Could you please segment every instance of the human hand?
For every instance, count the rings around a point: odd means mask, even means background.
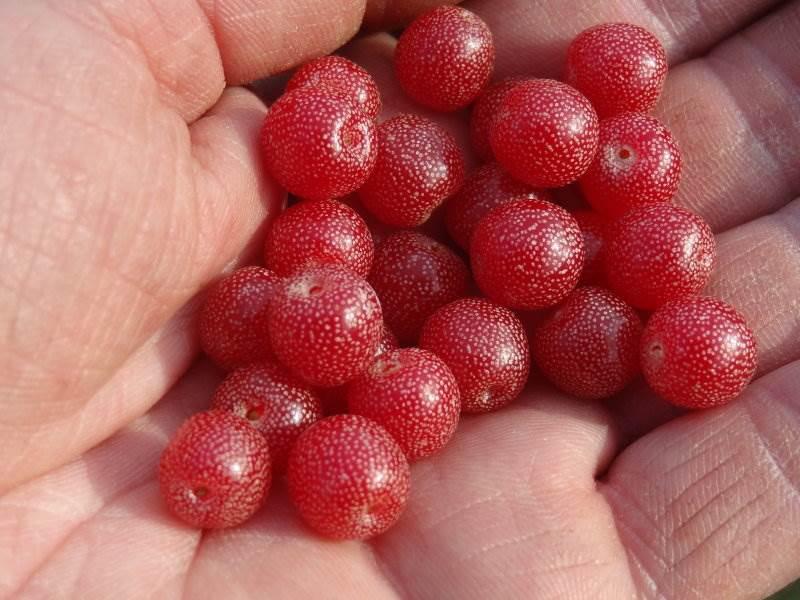
[[[673,69],[658,111],[682,145],[686,175],[677,201],[705,216],[719,234],[719,267],[709,290],[739,307],[754,327],[761,348],[759,377],[742,397],[727,407],[680,417],[639,388],[608,404],[586,404],[536,385],[511,407],[495,414],[464,418],[453,443],[439,456],[414,466],[410,507],[395,528],[370,543],[322,541],[300,524],[278,484],[264,509],[242,528],[204,533],[187,528],[166,513],[155,481],[156,463],[167,438],[188,414],[206,407],[219,375],[205,360],[195,361],[194,299],[213,277],[257,253],[262,225],[283,204],[283,193],[262,175],[255,141],[265,108],[253,94],[234,86],[284,69],[343,44],[359,27],[364,2],[256,0],[145,2],[138,0],[8,1],[0,5],[0,220],[0,332],[0,596],[48,597],[214,597],[626,598],[760,598],[800,576],[800,403],[800,206],[796,199],[800,185],[800,3],[757,0],[698,3],[681,0],[598,3],[587,0],[474,0],[465,4],[489,22],[498,46],[497,74],[559,75],[567,42],[589,24],[618,20],[637,22],[656,32],[668,48]],[[368,67],[382,86],[387,113],[412,109],[391,74],[392,37],[380,34],[352,42],[344,53]],[[425,3],[371,2],[367,14],[374,29],[414,14]],[[436,117],[465,142],[464,115]]]

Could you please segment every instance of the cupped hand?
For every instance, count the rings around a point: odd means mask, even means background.
[[[105,598],[109,597],[428,598],[591,598],[760,599],[800,576],[800,205],[800,2],[651,0],[600,3],[589,0],[474,0],[465,4],[489,22],[498,47],[496,75],[559,76],[567,43],[580,30],[598,22],[627,20],[647,26],[666,43],[673,69],[657,113],[672,128],[684,151],[685,175],[678,202],[705,216],[718,234],[720,263],[709,289],[747,314],[761,346],[759,377],[740,399],[724,408],[680,416],[640,387],[607,404],[582,403],[536,385],[512,406],[496,414],[464,418],[454,441],[441,455],[414,466],[411,504],[396,528],[370,543],[322,541],[300,524],[278,484],[265,509],[242,528],[204,533],[186,527],[165,512],[154,477],[158,456],[169,436],[187,415],[206,406],[220,374],[197,354],[193,317],[200,292],[221,272],[256,256],[264,222],[284,203],[284,195],[260,169],[256,136],[266,108],[254,94],[239,86],[340,47],[365,23],[372,30],[395,27],[430,1],[285,0],[10,0],[0,4],[0,480],[0,596]],[[379,33],[350,42],[343,52],[371,70],[383,89],[386,114],[416,109],[400,93],[391,75],[392,36]],[[435,116],[465,144],[465,115]]]

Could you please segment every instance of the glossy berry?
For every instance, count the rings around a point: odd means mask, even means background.
[[[374,253],[374,243],[367,224],[350,206],[334,200],[303,201],[289,208],[274,221],[266,237],[265,250],[265,265],[283,277],[311,267],[325,265],[339,265],[362,277],[366,277],[371,267]]]
[[[262,151],[267,171],[292,194],[307,199],[328,199],[343,196],[359,188],[368,177],[375,163],[377,152],[377,139],[375,121],[345,96],[323,87],[302,87],[280,97],[270,108],[263,123],[261,138]]]
[[[377,360],[371,367],[348,386],[347,397],[349,412],[369,418],[385,428],[399,444],[409,461],[416,461],[436,453],[446,445],[456,430],[461,408],[458,386],[453,373],[445,363],[431,352],[416,348],[405,348],[390,351]]]
[[[452,111],[465,107],[475,99],[488,82],[494,67],[495,49],[491,32],[485,22],[472,12],[456,6],[440,6],[418,17],[402,33],[395,48],[394,61],[396,76],[405,93],[422,105],[441,111]]]
[[[489,163],[472,172],[467,178],[459,191],[445,203],[445,224],[450,235],[463,249],[468,250],[472,234],[479,221],[494,207],[512,200],[523,198],[543,200],[553,200],[549,191],[537,190],[512,178],[496,163]]]
[[[500,105],[490,133],[490,143],[497,161],[515,178],[535,187],[546,188],[562,187],[575,181],[586,172],[595,157],[598,148],[599,122],[593,107],[587,98],[570,86],[553,80],[534,79],[522,81],[507,93]]]
[[[528,341],[522,324],[513,312],[484,299],[465,298],[444,306],[431,316],[423,328],[420,338],[420,347],[433,352],[449,366],[458,382],[461,397],[462,411],[470,413],[481,413],[496,410],[508,404],[519,395],[526,383],[530,367]]]
[[[273,348],[279,360],[304,381],[314,386],[331,387],[345,383],[364,371],[371,363],[383,333],[383,324],[380,304],[376,294],[367,282],[341,267],[326,266],[314,268],[286,279],[283,285],[277,289],[269,309],[269,329]]]
[[[327,55],[313,60],[305,64],[296,71],[287,84],[286,89],[287,93],[301,87],[326,87],[346,96],[372,118],[376,119],[381,109],[381,99],[378,87],[371,75],[364,69],[355,63],[341,56]]]
[[[224,411],[212,410],[192,415],[178,430],[161,455],[159,470],[159,479],[162,497],[171,512],[190,525],[200,528],[220,528],[238,525],[250,518],[263,504],[271,483],[271,467],[269,450],[265,437],[242,419]]]
[[[578,35],[569,48],[565,81],[585,94],[592,101],[602,119],[624,112],[648,112],[654,107],[661,93],[667,74],[668,68],[665,50],[657,38],[647,30],[635,25],[624,23],[609,23],[590,28]]]
[[[546,377],[559,388],[567,393],[582,399],[598,399],[608,397],[622,390],[639,373],[639,348],[643,324],[636,311],[612,293],[597,287],[583,287],[577,289],[549,316],[537,327],[531,342],[532,356],[535,363]]]
[[[699,293],[707,283],[715,261],[716,249],[714,236],[708,224],[700,217],[683,208],[670,204],[651,204],[633,210],[613,225],[609,234],[606,258],[607,279],[611,289],[636,308],[654,310],[668,301]]]
[[[423,224],[441,203],[461,186],[464,174],[464,164],[461,152],[454,140],[444,129],[427,119],[414,115],[402,114],[384,122],[378,128],[378,158],[371,175],[359,192],[359,197],[365,208],[384,223],[397,227],[414,227]]]
[[[580,278],[580,282],[587,285],[605,285],[605,259],[608,229],[608,223],[604,218],[591,210],[574,211],[572,215],[575,219],[583,235],[585,254],[585,264]]]
[[[566,210],[550,202],[524,199],[510,202],[492,209],[479,223],[472,236],[470,255],[475,280],[485,295],[494,301],[514,309],[529,310],[544,308],[558,303],[574,289],[579,279],[584,262],[583,236],[577,222]]]
[[[754,376],[757,366],[757,353],[754,335],[742,316],[734,308],[715,298],[703,297],[690,297],[668,303],[652,315],[644,331],[641,348],[642,370],[649,385],[663,398],[676,405],[687,408],[708,408],[725,404],[740,394]]]
[[[586,199],[596,211],[610,218],[618,218],[633,208],[646,204],[670,201],[677,191],[680,179],[682,161],[680,151],[670,131],[657,118],[637,113],[625,113],[601,122],[599,150],[597,156],[587,172],[580,180],[580,186]]]
[[[491,148],[489,135],[499,108],[509,91],[515,87],[519,82],[525,79],[521,77],[510,77],[489,85],[478,97],[472,107],[470,118],[470,139],[472,147],[478,159],[484,162],[494,161],[494,155]]]
[[[403,343],[415,343],[424,322],[436,309],[465,295],[469,284],[469,271],[462,259],[444,245],[422,234],[411,231],[400,231],[389,236],[377,247],[374,265],[368,280],[380,299],[386,324]]]
[[[269,340],[267,310],[274,291],[281,281],[276,274],[262,267],[251,266],[239,269],[217,283],[209,292],[199,316],[199,330],[201,347],[205,353],[221,367],[228,369],[271,358],[273,354]]]
[[[313,390],[275,363],[263,362],[240,368],[230,373],[217,389],[212,400],[212,408],[224,410],[246,420],[266,437],[268,442],[274,470],[283,470],[289,450],[300,433],[322,417],[322,407],[319,399]]]
[[[384,428],[367,418],[356,415],[338,415],[323,419],[305,431],[298,439],[290,455],[288,469],[288,484],[290,496],[300,515],[309,526],[326,537],[337,539],[364,539],[383,533],[399,519],[407,503],[410,485],[410,472],[408,462],[398,444]]]

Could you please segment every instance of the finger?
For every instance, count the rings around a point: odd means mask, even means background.
[[[701,4],[688,0],[609,2],[599,3],[592,0],[539,0],[532,2],[525,0],[468,0],[463,6],[474,11],[486,20],[493,32],[497,49],[496,77],[503,77],[518,74],[560,78],[563,73],[567,46],[580,31],[598,23],[623,21],[638,24],[654,32],[666,47],[671,64],[676,64],[701,53],[779,3],[779,0],[732,0]]]
[[[738,402],[719,409],[687,415],[660,428],[633,444],[614,461],[605,483],[600,488],[614,512],[621,539],[626,546],[637,583],[647,596],[673,598],[763,598],[800,577],[800,414],[796,391],[800,382],[800,362],[795,362],[757,381]]]
[[[369,31],[389,30],[399,27],[409,22],[417,15],[436,6],[444,4],[456,4],[462,0],[368,0],[364,20],[364,27]]]

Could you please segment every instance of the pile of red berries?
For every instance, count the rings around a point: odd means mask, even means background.
[[[328,55],[299,68],[264,120],[262,143],[265,169],[299,200],[272,223],[265,244],[265,265],[238,269],[211,289],[199,322],[204,352],[230,373],[216,391],[211,409],[187,420],[161,456],[161,491],[172,512],[196,527],[226,527],[244,522],[264,503],[273,475],[285,472],[292,502],[309,526],[331,538],[366,538],[384,531],[399,519],[409,496],[409,463],[437,454],[454,435],[461,414],[494,411],[515,400],[528,380],[531,360],[556,387],[582,399],[601,399],[618,393],[641,372],[652,388],[674,404],[689,408],[719,406],[736,397],[755,374],[756,354],[753,334],[737,311],[718,300],[700,296],[716,260],[714,236],[702,218],[671,203],[680,179],[681,154],[668,128],[647,113],[658,100],[668,70],[664,49],[649,32],[629,24],[604,24],[580,33],[569,49],[565,82],[519,77],[489,84],[494,60],[493,38],[486,24],[468,10],[447,6],[422,14],[401,36],[394,56],[397,76],[404,91],[419,104],[446,112],[473,105],[471,127],[474,151],[486,164],[467,176],[460,147],[440,125],[418,115],[404,114],[378,123],[382,98],[370,74],[346,59]],[[404,228],[384,236],[376,246],[369,226],[353,206],[363,207],[384,229],[419,227],[443,204],[450,241]],[[592,209],[571,213],[554,203],[552,189],[577,183]],[[545,310],[527,333],[515,311]],[[644,325],[641,311],[652,312]]]

